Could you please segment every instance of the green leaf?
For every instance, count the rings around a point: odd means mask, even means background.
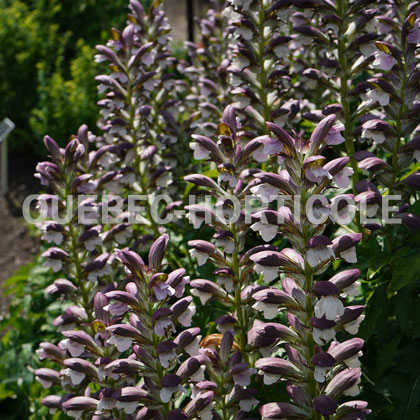
[[[420,252],[412,252],[411,254],[403,256],[397,259],[393,270],[391,283],[390,286],[390,291],[395,292],[399,290],[403,287],[407,285],[420,279]]]

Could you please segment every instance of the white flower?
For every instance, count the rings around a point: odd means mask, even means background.
[[[199,335],[189,344],[186,347],[185,345],[185,350],[190,356],[194,356],[198,354],[199,354],[200,343],[201,341],[202,336],[200,335]]]
[[[314,328],[313,331],[313,336],[315,343],[319,345],[323,345],[327,343],[335,338],[335,331],[333,328],[323,329]]]
[[[67,415],[76,419],[80,419],[83,413],[83,411],[77,410],[79,411],[73,410],[68,410],[66,413]]]
[[[261,199],[265,202],[270,202],[274,200],[278,195],[279,193],[279,189],[270,185],[270,184],[263,183],[258,185],[251,188],[251,192]]]
[[[85,373],[79,372],[72,369],[66,369],[65,374],[70,377],[70,379],[73,385],[78,385],[83,381],[86,376]]]
[[[210,293],[206,293],[201,291],[197,289],[192,289],[191,292],[191,294],[199,298],[203,306],[204,305],[205,305],[210,298],[212,298],[213,295]]]
[[[354,170],[353,169],[349,167],[345,167],[335,175],[333,176],[333,180],[338,187],[341,188],[346,189],[348,188],[350,183],[350,179],[349,178],[354,174]]]
[[[41,384],[43,388],[47,389],[51,387],[52,385],[52,381],[49,381],[41,378],[37,376],[34,378]]]
[[[156,182],[157,185],[162,188],[167,188],[171,183],[172,185],[173,181],[171,174],[167,171],[157,177]]]
[[[332,127],[325,138],[325,141],[327,145],[337,145],[342,143],[346,141],[345,140],[341,133],[345,128],[343,124],[337,124]]]
[[[175,387],[163,387],[161,391],[160,392],[160,397],[162,402],[164,403],[168,403],[175,392],[180,391],[183,389],[182,386],[179,385]]]
[[[105,397],[100,400],[98,404],[98,410],[100,411],[111,410],[115,407],[116,403],[116,402],[113,398]]]
[[[377,51],[373,54],[375,55],[375,60],[373,63],[374,66],[378,67],[383,70],[387,71],[392,69],[393,67],[397,62],[397,60],[390,54],[388,54],[382,51]]]
[[[85,241],[85,248],[89,251],[94,251],[97,245],[98,246],[102,245],[102,241],[101,237],[97,236],[93,236]]]
[[[314,167],[310,167],[306,172],[305,175],[308,180],[312,182],[317,183],[321,182],[325,177],[329,179],[333,179],[330,173],[325,169],[321,167],[317,166],[312,166]]]
[[[48,231],[43,234],[42,239],[46,241],[56,243],[54,244],[59,245],[61,244],[63,240],[63,236],[62,233],[55,231]]]
[[[343,395],[348,396],[354,397],[358,395],[359,395],[360,391],[359,392],[358,384],[360,383],[361,379],[359,378],[353,386],[343,392]]]
[[[362,53],[364,57],[370,57],[373,53],[377,51],[375,44],[371,43],[364,43],[366,44],[362,44],[359,48],[360,52]]]
[[[253,31],[248,28],[242,27],[238,27],[235,31],[235,35],[241,36],[246,40],[251,40],[253,37]]]
[[[359,295],[360,293],[360,285],[361,285],[359,281],[356,281],[349,286],[343,289],[342,291],[344,296],[351,296],[355,297]]]
[[[326,376],[328,372],[329,368],[325,367],[315,366],[314,373],[314,377],[317,382],[321,383],[325,382]]]
[[[195,382],[200,382],[205,380],[204,372],[206,367],[203,365],[204,366],[200,366],[200,367],[194,374],[189,377],[190,381]]]
[[[361,366],[361,364],[359,358],[360,357],[363,355],[363,352],[361,351],[357,354],[343,361],[349,368],[360,368]]]
[[[279,307],[277,304],[260,302],[256,302],[252,307],[256,310],[263,312],[263,314],[264,318],[268,320],[273,319],[277,316],[279,311]]]
[[[382,106],[386,106],[389,104],[390,100],[390,95],[386,93],[386,92],[379,88],[371,90],[368,90],[366,93],[367,98],[369,99],[371,103],[373,103],[377,102]]]
[[[202,224],[205,220],[205,218],[199,217],[194,213],[190,212],[186,215],[186,218],[191,222],[189,223],[193,224],[194,229],[199,229]]]
[[[255,264],[254,269],[257,274],[262,274],[266,282],[269,282],[273,280],[277,277],[278,271],[280,267],[264,266],[257,264]]]
[[[232,254],[235,248],[235,244],[232,239],[226,238],[224,239],[216,239],[216,241],[215,243],[217,247],[223,248],[226,253],[228,254]]]
[[[262,136],[258,138],[262,141],[262,145],[254,151],[252,155],[254,159],[258,162],[267,162],[269,155],[277,154],[283,152],[283,144],[279,140],[270,138],[269,136]]]
[[[277,382],[281,379],[281,375],[278,375],[265,372],[260,370],[258,373],[263,375],[263,381],[265,385],[271,385]]]
[[[73,341],[69,339],[66,339],[61,341],[61,347],[68,350],[72,357],[79,357],[84,351],[84,347],[83,345]]]
[[[288,57],[290,53],[290,52],[289,48],[287,44],[283,44],[285,45],[277,45],[274,49],[273,51],[277,58],[282,59],[284,59]]]
[[[125,337],[114,334],[107,341],[108,344],[112,344],[116,346],[118,351],[122,353],[131,348],[132,342],[132,338],[128,337]]]
[[[232,67],[236,69],[237,70],[242,71],[242,70],[250,65],[250,61],[245,57],[238,55],[232,60]]]
[[[325,315],[326,319],[330,320],[334,320],[338,317],[344,315],[344,306],[340,299],[336,297],[329,295],[331,296],[324,296],[319,299],[315,306],[315,315],[317,318],[321,318]]]
[[[278,230],[278,226],[267,223],[264,223],[262,220],[251,225],[251,229],[256,232],[259,232],[262,238],[265,242],[269,242],[276,237]]]
[[[210,151],[207,149],[203,147],[198,143],[194,142],[192,142],[191,144],[190,142],[190,147],[194,152],[194,159],[198,160],[207,159],[210,155]]]
[[[382,144],[385,140],[385,136],[383,132],[375,130],[371,130],[364,128],[362,131],[362,137],[368,139],[370,138],[371,139],[376,143],[378,144]]]
[[[169,362],[175,359],[177,355],[176,354],[175,350],[172,350],[172,351],[161,353],[159,353],[159,360],[161,364],[164,368],[168,368],[169,366]]]
[[[361,323],[365,319],[365,315],[360,315],[358,318],[353,321],[349,322],[344,325],[344,329],[349,333],[353,335],[357,334]]]
[[[340,258],[349,263],[357,263],[357,256],[356,249],[354,246],[340,252],[339,255]]]
[[[252,2],[252,0],[229,0],[230,3],[235,7],[241,8],[242,10],[247,11],[249,8]]]
[[[233,287],[233,279],[229,276],[218,276],[217,281],[218,284],[222,287],[224,287],[227,292],[231,292],[234,290]]]
[[[136,401],[128,402],[117,401],[116,404],[116,408],[120,410],[123,410],[126,414],[130,414],[134,413],[139,406],[139,402]]]
[[[212,402],[209,404],[202,410],[197,413],[201,420],[213,420],[214,416],[213,415],[212,409],[213,411],[214,402]]]
[[[161,337],[163,337],[165,335],[166,329],[168,326],[171,326],[173,332],[177,332],[176,331],[172,322],[169,318],[162,318],[158,319],[154,327],[154,330],[157,335]]]
[[[336,257],[335,256],[334,252],[331,247],[323,246],[325,247],[321,247],[309,248],[307,252],[307,260],[310,266],[312,267],[316,267],[320,264],[329,260]]]
[[[192,317],[195,315],[196,311],[196,307],[193,305],[189,305],[187,309],[178,317],[178,320],[181,325],[185,327],[187,327],[191,326],[192,321]]]
[[[205,253],[206,252],[199,251],[195,248],[191,248],[189,251],[191,257],[196,258],[199,266],[200,266],[204,265],[207,261],[209,257],[209,254]]]
[[[219,184],[222,182],[227,182],[230,188],[234,188],[236,186],[237,182],[237,178],[233,175],[228,172],[224,172],[220,174],[219,173],[218,180]]]

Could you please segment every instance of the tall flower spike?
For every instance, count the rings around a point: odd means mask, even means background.
[[[230,5],[223,13],[230,18],[231,42],[234,46],[232,62],[229,68],[231,76],[232,93],[235,107],[242,110],[248,118],[248,123],[252,131],[259,135],[267,135],[266,121],[274,121],[278,124],[282,125],[295,116],[298,109],[298,100],[287,97],[292,79],[290,64],[291,52],[288,45],[292,39],[289,33],[288,17],[292,10],[290,2],[266,1],[241,1],[229,0]]]
[[[152,210],[157,215],[162,215],[166,207],[163,202],[155,203],[154,197],[160,194],[172,194],[176,191],[179,168],[188,165],[189,161],[188,151],[184,150],[181,125],[185,123],[176,87],[177,82],[172,75],[174,61],[170,49],[169,25],[160,0],[155,0],[147,9],[143,8],[137,0],[131,0],[130,4],[131,12],[128,16],[128,23],[123,31],[112,29],[113,39],[105,46],[98,46],[98,60],[107,62],[112,74],[98,76],[99,91],[106,94],[106,98],[100,101],[102,118],[98,123],[104,134],[98,143],[101,156],[94,162],[106,173],[112,170],[116,175],[109,191],[147,196],[145,218],[136,220],[138,224],[147,225],[144,234],[152,233],[156,239],[160,234],[156,217],[151,217]]]
[[[256,324],[248,339],[255,345],[259,344],[265,357],[255,364],[267,385],[286,379],[289,383],[287,390],[294,404],[270,403],[261,407],[260,412],[264,418],[310,417],[317,419],[340,412],[339,399],[342,395],[356,396],[358,392],[357,385],[360,380],[360,370],[351,363],[346,364],[347,354],[342,356],[331,350],[337,345],[344,349],[345,343],[332,345],[329,349],[324,347],[335,338],[336,331],[343,328],[355,335],[362,318],[361,311],[344,307],[342,296],[346,293],[353,294],[351,287],[361,273],[357,270],[345,271],[328,280],[315,280],[314,276],[322,274],[334,259],[341,258],[345,261],[355,261],[356,255],[349,251],[360,241],[362,235],[336,237],[332,242],[325,234],[325,227],[331,222],[327,207],[321,217],[314,218],[314,206],[309,207],[308,203],[316,204],[313,197],[320,201],[337,182],[335,178],[346,166],[348,159],[337,159],[325,164],[326,158],[318,154],[325,145],[335,118],[331,116],[321,121],[315,129],[308,144],[297,137],[294,141],[295,147],[292,153],[285,155],[284,169],[281,183],[274,174],[256,173],[262,188],[276,187],[291,198],[284,203],[292,215],[286,220],[277,220],[278,229],[292,243],[293,249],[286,248],[281,251],[260,251],[249,257],[255,265],[254,269],[282,291],[274,287],[255,290],[252,297],[255,302],[254,308],[262,312],[266,319],[275,320],[279,312],[286,309],[290,332],[279,324]],[[285,341],[286,358],[270,357],[280,337]],[[360,351],[360,343],[350,341],[349,359]],[[296,207],[293,203],[296,198],[300,198],[300,205]],[[281,283],[276,282],[277,274],[281,272]],[[277,221],[267,219],[273,227]]]

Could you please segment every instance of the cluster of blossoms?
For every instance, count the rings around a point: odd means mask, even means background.
[[[104,134],[96,142],[101,154],[99,162],[104,173],[112,179],[112,192],[147,196],[146,213],[155,211],[160,215],[165,215],[180,203],[172,203],[171,208],[164,208],[153,209],[153,199],[160,194],[174,196],[177,190],[176,180],[179,176],[179,168],[189,163],[189,155],[184,149],[183,136],[187,133],[190,122],[184,118],[181,98],[185,89],[182,82],[174,79],[175,60],[170,53],[170,28],[160,1],[155,0],[146,12],[138,0],[131,0],[130,5],[131,12],[128,16],[128,24],[123,31],[112,29],[113,37],[106,46],[97,46],[98,53],[95,60],[107,62],[111,74],[97,76],[99,93],[106,93],[106,97],[99,102],[102,117],[98,123]],[[146,234],[160,235],[154,218],[139,219],[139,224],[150,225],[145,230]]]
[[[180,69],[188,75],[190,93],[187,98],[191,103],[193,110],[192,117],[195,121],[194,125],[204,134],[212,133],[221,116],[220,112],[230,101],[229,67],[231,60],[228,20],[223,12],[227,3],[223,0],[212,0],[212,6],[208,11],[205,17],[197,20],[200,30],[198,43],[187,42],[186,46],[191,63],[185,62],[180,62]]]
[[[356,245],[375,231],[380,241],[384,234],[389,252],[395,230],[379,221],[361,225],[361,212],[375,217],[385,196],[401,195],[394,213],[410,229],[420,229],[420,218],[411,212],[420,186],[418,163],[420,159],[417,110],[419,73],[416,47],[420,39],[419,4],[388,7],[372,1],[214,0],[205,18],[198,19],[199,43],[187,43],[188,60],[172,58],[168,23],[160,0],[154,0],[146,7],[132,0],[125,30],[112,29],[112,40],[98,49],[97,61],[108,63],[109,74],[98,76],[101,114],[98,138],[83,125],[63,150],[48,136],[43,139],[53,161],[39,163],[37,177],[55,193],[40,196],[40,209],[47,220],[38,225],[50,247],[42,254],[47,265],[61,275],[46,291],[62,300],[64,312],[53,322],[62,336],[55,344],[42,342],[39,355],[47,364],[34,373],[41,384],[55,392],[42,400],[45,406],[77,418],[105,419],[208,420],[276,419],[364,419],[370,412],[365,401],[344,399],[359,394],[363,340],[355,336],[364,317],[359,295],[361,271],[347,265],[357,263]],[[211,201],[185,206],[189,223],[201,233],[197,236],[185,221],[159,226],[152,214],[164,215],[182,206],[188,193],[195,199],[207,194]],[[146,196],[145,208],[133,224],[127,205],[132,195]],[[117,224],[97,219],[102,209],[118,204]],[[169,206],[156,208],[153,199],[163,193],[176,199]],[[336,228],[339,220],[357,218],[343,230]],[[79,220],[80,208],[91,217],[91,224]],[[271,385],[285,399],[264,391]],[[398,228],[402,241],[406,232]]]
[[[215,321],[221,334],[234,333],[237,337],[238,349],[247,363],[242,364],[249,376],[257,368],[267,385],[288,380],[287,389],[296,406],[286,403],[270,403],[262,406],[260,412],[263,418],[305,417],[336,414],[338,419],[353,406],[353,413],[364,417],[369,413],[364,402],[346,403],[339,407],[336,401],[343,394],[356,396],[360,373],[356,360],[363,342],[356,338],[340,344],[335,340],[336,332],[343,329],[355,335],[362,320],[363,306],[344,307],[342,297],[357,295],[357,280],[360,274],[359,270],[345,270],[326,280],[314,281],[314,275],[322,274],[336,257],[352,264],[357,261],[355,247],[363,235],[353,234],[338,236],[332,240],[322,234],[331,220],[331,205],[338,203],[341,214],[352,211],[347,201],[349,194],[332,194],[334,184],[344,189],[348,188],[352,170],[347,168],[348,158],[338,158],[329,162],[320,154],[337,134],[334,128],[335,116],[330,116],[321,121],[315,129],[309,141],[290,137],[278,124],[266,123],[273,136],[260,136],[246,142],[246,132],[241,131],[233,106],[223,112],[217,143],[204,136],[196,135],[192,144],[196,157],[207,158],[216,163],[219,173],[218,182],[200,174],[187,176],[186,180],[200,187],[205,187],[215,199],[216,212],[201,204],[188,206],[190,220],[197,229],[206,221],[216,232],[213,236],[215,243],[200,240],[190,241],[191,253],[201,266],[209,260],[217,267],[214,273],[217,282],[201,279],[191,281],[192,294],[198,296],[203,304],[213,297],[229,310]],[[247,249],[246,238],[252,230],[259,232],[266,243],[275,240],[279,233],[289,241],[293,248],[284,248],[280,251],[273,245],[261,245]],[[265,172],[250,163],[267,161],[270,157],[279,156],[284,169],[277,173]],[[246,214],[247,193],[266,204],[267,209]],[[262,313],[265,320],[273,320],[281,312],[287,309],[290,328],[279,323],[259,321],[253,308]],[[230,196],[240,200],[243,209],[234,221],[226,222],[235,210]],[[320,223],[315,224],[307,216],[307,202],[315,203],[314,212]],[[267,206],[280,195],[286,201],[275,209]],[[283,342],[288,359],[276,357]],[[292,198],[301,194],[301,205],[296,209]],[[255,282],[253,272],[260,274],[262,278]],[[284,279],[277,285],[277,277],[280,272]],[[329,343],[329,349],[322,348]]]
[[[167,419],[175,408],[178,396],[183,390],[186,383],[200,382],[202,373],[203,358],[198,356],[199,328],[193,328],[177,331],[178,326],[189,327],[195,310],[191,297],[182,298],[188,278],[182,268],[166,274],[160,271],[168,239],[167,235],[163,235],[154,242],[150,250],[147,266],[138,254],[128,250],[117,250],[114,255],[116,260],[123,264],[127,275],[123,282],[124,290],[118,290],[115,282],[100,288],[84,308],[73,306],[64,315],[74,315],[71,323],[66,319],[65,328],[60,329],[65,338],[56,345],[42,342],[39,354],[42,359],[49,359],[62,370],[41,368],[34,373],[44,387],[62,388],[62,394],[46,396],[41,402],[53,412],[60,409],[75,418],[98,418],[93,416],[99,415],[103,418]],[[193,416],[200,410],[200,394],[192,398],[186,409]],[[77,300],[77,288],[68,280],[67,289],[59,291],[71,299],[71,294]]]

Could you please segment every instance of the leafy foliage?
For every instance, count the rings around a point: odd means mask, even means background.
[[[108,1],[81,0],[73,1],[43,0],[21,1],[0,0],[0,94],[2,98],[0,106],[0,118],[8,117],[16,123],[16,129],[11,136],[11,148],[13,152],[44,154],[40,139],[46,131],[64,139],[68,138],[75,123],[88,122],[93,129],[97,118],[97,111],[94,106],[97,95],[94,77],[97,73],[92,63],[94,46],[104,38],[110,25],[119,25],[124,21],[126,13],[126,2],[122,0]]]
[[[12,277],[5,282],[5,296],[11,299],[8,315],[3,317],[0,322],[1,339],[0,344],[0,402],[1,418],[5,420],[14,419],[27,419],[38,420],[45,419],[48,415],[48,410],[40,404],[39,396],[48,394],[34,379],[33,371],[41,365],[36,352],[40,342],[54,338],[57,333],[51,324],[52,320],[59,312],[60,303],[54,302],[45,293],[45,288],[53,279],[53,274],[46,268],[36,262],[23,267]]]

